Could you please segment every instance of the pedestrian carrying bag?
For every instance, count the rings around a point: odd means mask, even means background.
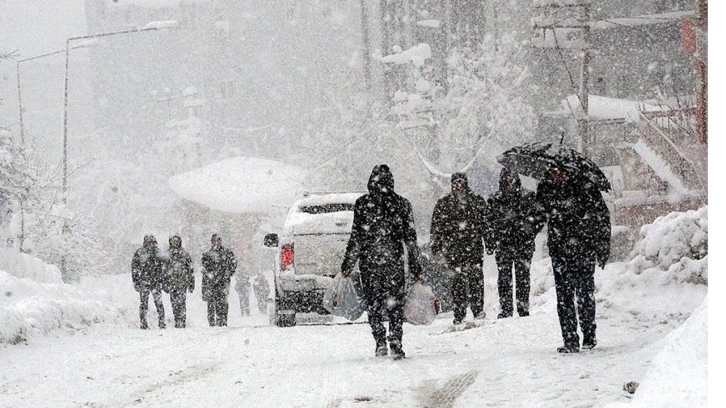
[[[404,317],[407,322],[416,325],[429,325],[435,320],[439,309],[438,304],[438,300],[434,294],[430,286],[424,285],[420,282],[415,282],[409,289],[407,293],[404,309]]]
[[[344,277],[339,273],[333,280],[324,293],[323,300],[323,305],[332,315],[340,316],[352,321],[358,320],[366,309],[366,303],[354,280],[350,277]]]

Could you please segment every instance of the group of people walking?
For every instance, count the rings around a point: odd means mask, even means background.
[[[451,177],[451,191],[435,203],[431,225],[431,246],[434,262],[443,265],[453,273],[451,291],[454,308],[454,324],[462,323],[469,308],[476,319],[485,318],[483,265],[484,253],[495,256],[498,272],[499,318],[512,317],[515,309],[520,317],[529,316],[530,265],[535,249],[535,238],[546,224],[548,229],[548,247],[553,266],[558,304],[557,308],[564,345],[556,350],[562,353],[579,353],[578,320],[583,337],[583,349],[596,346],[595,323],[594,274],[596,263],[603,268],[609,256],[611,229],[609,211],[599,190],[561,168],[552,168],[540,182],[536,193],[523,188],[519,176],[505,168],[500,172],[499,189],[487,199],[470,190],[466,173],[454,173]],[[403,308],[405,300],[404,247],[408,256],[409,271],[414,280],[423,281],[411,203],[394,192],[393,176],[388,165],[375,165],[368,182],[368,192],[355,202],[352,230],[341,269],[342,276],[349,276],[358,261],[364,295],[368,304],[368,317],[375,343],[375,356],[387,356],[389,350],[395,360],[406,357],[402,347]],[[389,319],[388,337],[383,322],[384,315]],[[516,302],[513,298],[513,282],[516,289]]]
[[[597,344],[595,317],[594,279],[595,265],[604,266],[609,256],[611,227],[608,209],[599,190],[563,169],[554,167],[539,183],[536,193],[523,188],[518,174],[502,168],[498,190],[487,199],[470,190],[466,173],[454,173],[451,177],[451,191],[436,202],[431,221],[431,247],[434,261],[452,272],[451,292],[454,306],[454,324],[462,323],[469,308],[476,319],[485,318],[483,265],[484,253],[495,256],[498,272],[499,318],[512,317],[515,309],[520,317],[529,316],[530,265],[535,249],[535,236],[547,225],[547,244],[553,267],[557,299],[557,310],[564,344],[557,352],[574,353],[580,351],[580,339],[577,333],[578,321],[583,337],[582,348],[592,348]],[[369,322],[375,343],[375,355],[381,357],[390,354],[397,360],[405,357],[402,345],[406,278],[404,256],[408,257],[408,269],[414,281],[423,281],[411,202],[394,192],[394,179],[389,166],[382,164],[374,167],[368,181],[368,193],[358,198],[354,206],[353,224],[341,269],[342,276],[350,276],[358,263]],[[169,292],[176,327],[186,327],[186,293],[194,291],[194,265],[178,234],[169,237],[169,251],[160,254],[154,235],[147,235],[132,259],[132,280],[140,298],[139,314],[142,329],[148,328],[146,317],[150,294],[158,311],[160,329],[165,327],[162,290]],[[209,326],[227,326],[229,281],[237,268],[237,261],[232,251],[224,247],[218,234],[212,234],[210,249],[203,254],[202,296],[207,305]],[[249,299],[240,295],[241,313],[249,315]],[[238,279],[240,288],[249,288],[248,279]]]
[[[186,328],[186,294],[195,291],[194,265],[191,256],[182,246],[182,240],[180,234],[172,234],[169,238],[169,249],[165,252],[160,252],[154,235],[145,235],[143,245],[134,253],[131,265],[134,288],[140,295],[139,317],[141,329],[148,329],[147,315],[149,294],[153,299],[159,319],[159,328],[166,328],[162,291],[169,293],[176,328]],[[202,279],[202,298],[207,304],[207,318],[210,326],[227,326],[228,306],[227,300],[231,278],[237,268],[237,261],[233,252],[222,245],[222,239],[217,233],[211,236],[211,248],[202,254],[201,263],[203,268]]]

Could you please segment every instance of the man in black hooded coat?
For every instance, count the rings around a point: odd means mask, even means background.
[[[548,225],[548,246],[553,268],[556,289],[558,314],[564,346],[557,349],[560,353],[577,353],[580,347],[577,331],[578,321],[583,335],[582,348],[591,349],[597,344],[596,337],[594,283],[595,263],[604,268],[609,256],[611,233],[610,214],[601,193],[597,188],[582,177],[569,174],[562,169],[553,169],[548,174],[547,178],[540,183],[537,190],[537,201],[543,208]]]
[[[542,228],[543,222],[534,192],[523,188],[519,176],[504,167],[500,173],[499,190],[489,197],[486,216],[487,222],[486,245],[488,254],[496,252],[495,257],[498,269],[498,290],[500,301],[499,319],[513,316],[512,269],[514,268],[516,287],[516,307],[519,317],[529,316],[530,274],[530,265],[535,249],[535,237]]]
[[[451,192],[438,200],[433,210],[431,228],[431,249],[435,260],[446,264],[449,269],[454,271],[451,288],[454,311],[454,324],[459,324],[464,320],[468,305],[474,317],[480,319],[485,317],[484,306],[484,283],[483,266],[486,200],[470,190],[465,173],[454,173],[451,177]]]
[[[165,319],[164,306],[162,300],[162,291],[166,284],[165,276],[163,270],[163,261],[159,253],[156,239],[153,235],[149,234],[144,237],[142,247],[136,250],[133,256],[131,266],[134,289],[139,292],[140,298],[139,316],[141,329],[148,329],[147,316],[149,295],[151,294],[157,311],[159,323],[159,328],[165,328]]]
[[[358,198],[355,203],[352,230],[341,269],[342,276],[350,276],[356,263],[360,262],[359,266],[364,293],[368,306],[368,318],[376,344],[376,356],[380,357],[388,355],[388,346],[386,342],[386,330],[383,324],[383,314],[387,314],[389,321],[388,340],[393,358],[400,359],[405,357],[402,347],[403,310],[405,299],[404,245],[408,254],[409,271],[415,280],[420,280],[421,271],[418,259],[419,252],[416,243],[416,234],[411,204],[408,200],[395,193],[393,177],[388,165],[382,164],[374,167],[368,182],[368,193]]]

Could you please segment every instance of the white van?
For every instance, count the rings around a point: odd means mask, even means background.
[[[329,314],[322,306],[323,293],[333,279],[340,271],[351,231],[355,201],[365,193],[306,193],[304,197],[293,204],[289,210],[281,235],[269,234],[265,236],[264,243],[266,247],[278,247],[274,273],[274,305],[270,311],[270,322],[282,328],[296,325],[296,313],[310,313]]]

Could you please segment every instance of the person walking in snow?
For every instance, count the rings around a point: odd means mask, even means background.
[[[418,260],[419,251],[416,245],[416,231],[410,202],[406,199],[394,192],[394,179],[389,167],[384,164],[373,167],[368,183],[368,193],[358,198],[355,203],[352,229],[341,268],[341,274],[346,277],[351,275],[358,261],[364,294],[367,304],[368,319],[375,342],[375,356],[380,357],[387,356],[389,345],[392,357],[398,360],[406,357],[402,347],[405,293],[404,246],[407,251],[409,270],[415,280],[421,280],[421,270]],[[384,314],[389,318],[388,337],[383,322]]]
[[[454,273],[451,288],[454,307],[454,324],[460,324],[466,316],[467,306],[471,309],[474,317],[480,319],[485,318],[484,305],[484,286],[483,265],[486,200],[469,189],[466,173],[453,173],[451,177],[451,192],[438,200],[433,210],[431,226],[431,249],[435,261],[443,263]]]
[[[579,337],[577,333],[578,320],[583,337],[582,348],[591,349],[597,344],[595,316],[596,312],[594,275],[596,262],[602,269],[608,260],[610,249],[611,225],[609,211],[599,190],[594,186],[576,175],[569,174],[559,167],[548,171],[547,177],[540,182],[537,191],[537,200],[543,211],[548,227],[548,245],[554,273],[557,301],[557,309],[564,345],[558,348],[559,353],[578,353],[580,348]]]
[[[270,286],[265,275],[264,271],[260,271],[255,278],[252,285],[254,294],[257,301],[259,311],[266,314],[267,310],[268,299],[270,295]]]
[[[228,298],[231,276],[235,273],[237,266],[237,262],[235,256],[231,250],[222,246],[222,238],[216,233],[211,236],[211,246],[210,250],[204,253],[201,260],[203,268],[202,290],[203,300],[207,302],[207,313],[208,321],[210,326],[226,326],[228,314]]]
[[[522,188],[519,176],[505,168],[500,172],[499,190],[487,199],[486,228],[486,248],[489,255],[496,253],[495,257],[498,269],[498,289],[500,304],[499,319],[513,316],[513,292],[512,269],[514,269],[516,288],[516,309],[520,317],[529,316],[530,274],[530,266],[535,248],[535,237],[542,228],[542,218],[539,213],[535,193]]]
[[[157,311],[159,322],[159,328],[166,328],[165,321],[164,306],[162,300],[162,291],[166,284],[164,274],[162,269],[163,261],[158,253],[158,248],[156,239],[153,235],[149,234],[144,237],[143,246],[135,251],[131,262],[132,280],[135,290],[139,293],[140,299],[139,313],[141,329],[148,329],[147,316],[149,295],[151,294]]]
[[[249,275],[246,269],[242,267],[242,269],[236,276],[235,291],[237,292],[240,305],[241,316],[250,316],[250,282]]]
[[[168,284],[167,289],[170,295],[170,299],[174,316],[175,328],[186,328],[186,292],[193,293],[195,286],[193,261],[190,255],[182,246],[182,240],[180,234],[172,234],[169,238],[169,248],[167,253],[164,258],[165,263],[164,265]]]

